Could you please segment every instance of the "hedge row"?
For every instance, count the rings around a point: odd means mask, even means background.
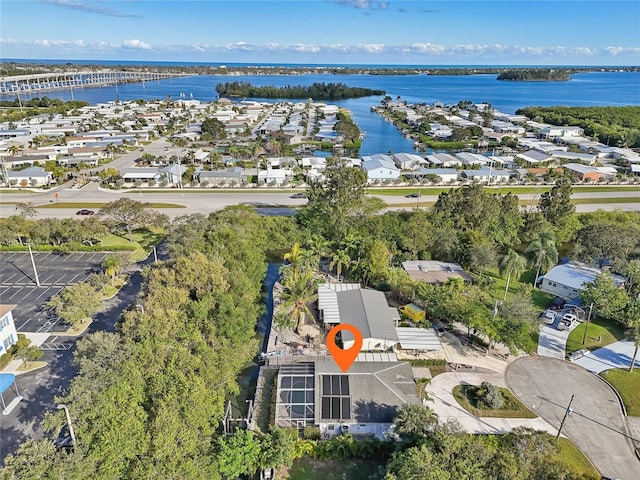
[[[417,367],[442,366],[447,366],[447,359],[413,359],[409,361],[411,365]]]

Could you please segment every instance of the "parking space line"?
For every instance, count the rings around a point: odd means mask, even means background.
[[[25,287],[21,288],[20,288],[17,290],[9,297],[10,299],[14,297],[21,292],[24,288]]]

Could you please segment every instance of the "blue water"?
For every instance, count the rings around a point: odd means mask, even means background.
[[[502,112],[513,113],[519,108],[536,105],[601,106],[640,105],[640,72],[590,72],[574,74],[568,82],[505,82],[496,80],[496,75],[444,76],[415,75],[403,76],[344,75],[320,74],[292,76],[278,75],[259,75],[231,76],[209,75],[184,77],[156,82],[118,85],[118,96],[119,100],[144,99],[148,100],[172,98],[177,100],[183,92],[188,100],[192,93],[195,100],[208,101],[217,99],[215,84],[236,80],[249,82],[260,86],[309,85],[315,82],[330,82],[385,90],[394,100],[398,97],[408,103],[432,103],[436,101],[447,103],[456,103],[461,100],[469,100],[476,103],[487,102]],[[413,152],[413,142],[403,137],[393,125],[370,111],[370,107],[381,104],[382,96],[328,102],[343,106],[352,111],[354,119],[366,136],[361,149],[361,154],[384,153],[390,150],[394,152]],[[96,103],[116,100],[116,87],[73,89],[74,98]],[[71,100],[71,90],[47,92],[47,97]]]

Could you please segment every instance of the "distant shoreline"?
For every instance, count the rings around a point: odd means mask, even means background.
[[[48,60],[19,61],[2,59],[0,63],[0,76],[11,76],[58,72],[62,69],[66,72],[93,71],[106,69],[131,72],[142,71],[148,72],[152,68],[154,72],[177,73],[196,75],[226,75],[231,76],[254,75],[289,75],[293,76],[311,74],[362,75],[423,75],[450,76],[492,74],[498,75],[515,70],[548,70],[550,66],[462,66],[458,65],[432,66],[370,65],[310,65],[278,64],[233,64],[182,62],[169,63],[171,62],[95,61],[73,61],[56,63]],[[640,72],[640,66],[554,66],[554,71],[563,72],[567,75],[594,72]]]

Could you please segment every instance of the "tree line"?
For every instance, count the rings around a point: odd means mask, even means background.
[[[304,99],[311,98],[315,100],[337,100],[349,98],[355,98],[380,95],[385,95],[386,91],[370,89],[361,87],[351,87],[341,83],[328,83],[328,84],[316,82],[308,86],[299,85],[295,86],[288,85],[283,87],[271,86],[255,86],[248,82],[243,82],[235,81],[231,82],[220,83],[216,85],[216,91],[220,97],[231,96],[247,98],[265,98]]]
[[[524,115],[531,119],[558,126],[567,125],[578,126],[584,129],[585,134],[596,140],[611,146],[621,146],[635,148],[640,147],[640,107],[634,106],[626,106],[580,107],[558,106],[547,107],[533,106],[516,110],[516,114]]]

